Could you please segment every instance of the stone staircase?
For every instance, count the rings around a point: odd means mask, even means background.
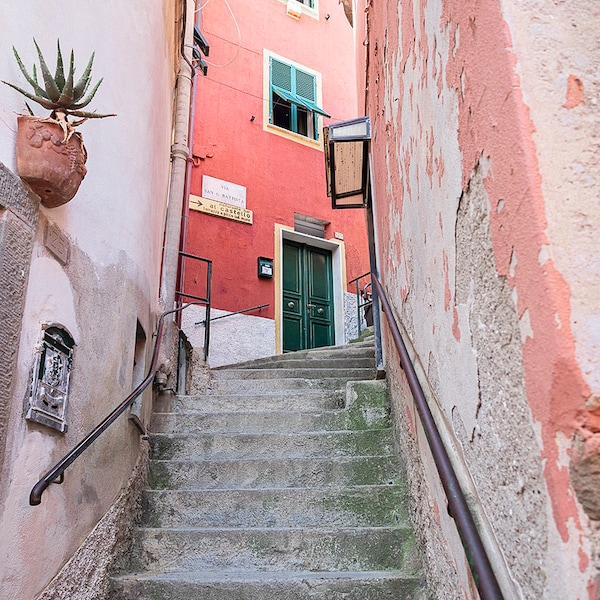
[[[420,600],[426,598],[406,502],[406,494],[387,416],[385,382],[375,380],[373,343],[368,341],[346,346],[299,352],[212,370],[210,389],[203,395],[177,397],[174,412],[153,415],[152,456],[148,487],[144,494],[144,520],[135,533],[128,574],[113,577],[110,600],[260,600],[298,600],[310,598],[329,600]]]

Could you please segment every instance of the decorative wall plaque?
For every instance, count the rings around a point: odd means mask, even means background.
[[[44,242],[47,249],[64,265],[68,262],[70,251],[70,244],[68,239],[60,230],[57,226],[48,223],[45,230]]]
[[[67,430],[66,416],[68,403],[69,381],[72,364],[74,341],[68,332],[60,326],[45,326],[34,367],[29,410],[26,414],[26,418],[63,432]]]

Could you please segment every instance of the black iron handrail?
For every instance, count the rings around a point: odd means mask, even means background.
[[[353,279],[348,282],[349,285],[355,284],[356,293],[357,299],[357,312],[358,334],[359,337],[361,333],[361,324],[362,320],[361,315],[361,308],[366,308],[372,305],[372,299],[366,299],[366,292],[367,288],[372,284],[369,281],[363,288],[362,293],[359,284],[360,280],[371,276],[371,272],[367,272]]]
[[[400,362],[408,382],[442,484],[447,498],[449,514],[454,520],[463,545],[472,574],[482,600],[501,600],[503,596],[465,497],[426,399],[387,298],[381,284],[375,274],[371,275],[384,312],[386,314],[393,338],[400,357]]]
[[[185,259],[187,258],[206,263],[207,267],[206,284],[206,295],[203,297],[190,294],[183,290],[175,290],[176,297],[179,301],[183,298],[190,298],[196,301],[192,304],[205,305],[205,318],[207,322],[204,335],[204,344],[203,346],[204,360],[208,359],[210,340],[210,325],[212,270],[212,261],[183,251],[179,251],[179,268],[180,278],[183,288],[183,274],[185,270]],[[178,322],[179,326],[182,323]]]
[[[249,312],[258,309],[259,313],[262,308],[269,306],[270,304],[266,303],[262,304],[241,310],[210,318],[210,322],[217,320],[229,317],[237,314],[241,314]],[[195,323],[195,325],[202,325],[206,323],[206,319]]]
[[[64,477],[64,471],[99,437],[133,402],[148,386],[153,380],[156,372],[160,346],[163,334],[164,319],[167,315],[181,311],[197,302],[191,302],[175,309],[163,312],[159,319],[151,364],[146,377],[114,410],[65,456],[48,471],[41,478],[31,490],[29,500],[31,506],[40,505],[42,494],[50,484],[58,480],[61,484]]]

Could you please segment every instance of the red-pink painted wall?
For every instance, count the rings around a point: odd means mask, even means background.
[[[322,106],[331,116],[324,124],[358,116],[356,97],[352,30],[337,0],[318,0],[318,19],[304,13],[298,21],[286,14],[286,4],[277,0],[229,0],[229,4],[212,0],[202,9],[201,28],[210,45],[208,76],[197,78],[196,120],[193,142],[194,166],[192,170],[191,193],[200,197],[202,190],[202,175],[207,175],[246,187],[246,208],[254,212],[252,226],[190,210],[186,250],[213,260],[213,307],[233,311],[264,303],[271,305],[260,315],[273,318],[274,281],[257,277],[257,257],[275,258],[274,223],[294,227],[294,212],[331,222],[324,231],[326,239],[333,238],[336,232],[343,235],[346,251],[348,281],[368,270],[368,253],[364,212],[360,210],[333,211],[326,190],[324,156],[322,151],[263,130],[263,85],[264,67],[263,48],[320,73],[322,78]],[[201,276],[188,266],[186,285],[189,290]]]

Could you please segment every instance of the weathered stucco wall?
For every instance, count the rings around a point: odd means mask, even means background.
[[[372,119],[376,222],[382,280],[423,368],[422,380],[456,449],[452,453],[463,478],[474,486],[474,500],[489,525],[484,543],[502,552],[493,558],[506,596],[529,598],[597,598],[598,555],[594,540],[594,499],[600,494],[597,472],[598,392],[598,241],[592,235],[598,224],[598,117],[596,108],[600,54],[597,38],[598,7],[582,0],[574,7],[565,3],[393,0],[386,3],[366,2],[367,106]],[[402,387],[402,374],[394,367],[395,351],[388,345],[387,358],[397,416],[408,419],[399,429],[414,462],[411,472],[418,525],[428,556],[450,549],[456,563],[457,582],[450,583],[438,563],[430,564],[430,577],[440,597],[474,596],[462,549],[449,520],[423,435]],[[438,521],[443,537],[429,526]],[[424,491],[423,472],[430,483]]]
[[[96,7],[70,1],[62,3],[60,9],[36,0],[26,0],[18,5],[4,3],[0,8],[3,35],[0,44],[0,79],[29,88],[12,55],[13,44],[29,69],[37,59],[32,37],[36,39],[53,71],[56,59],[56,40],[58,36],[65,58],[73,47],[79,75],[94,50],[93,81],[105,78],[89,108],[119,114],[112,119],[86,121],[81,127],[88,153],[88,173],[75,197],[67,205],[52,209],[40,207],[35,219],[30,219],[31,235],[27,268],[18,274],[28,279],[26,296],[22,283],[0,297],[2,307],[19,307],[19,333],[9,339],[16,358],[10,377],[12,392],[6,400],[3,436],[5,449],[0,476],[0,598],[35,598],[73,555],[125,486],[140,453],[140,434],[124,415],[66,471],[63,485],[50,485],[38,507],[28,506],[29,491],[42,474],[71,449],[121,402],[140,380],[144,361],[147,369],[156,324],[165,209],[169,180],[174,73],[179,2],[121,2],[110,0]],[[43,324],[60,323],[75,339],[67,419],[68,430],[65,434],[25,419],[35,358]],[[26,111],[23,97],[6,85],[0,85],[0,162],[16,173],[15,148],[16,114]],[[64,252],[59,252],[46,240],[49,228],[58,233]],[[0,172],[0,191],[15,185],[9,173]],[[138,320],[145,333],[146,345],[142,349],[138,334]],[[36,115],[47,116],[47,111],[30,102]],[[13,261],[20,257],[2,254],[2,263]]]

